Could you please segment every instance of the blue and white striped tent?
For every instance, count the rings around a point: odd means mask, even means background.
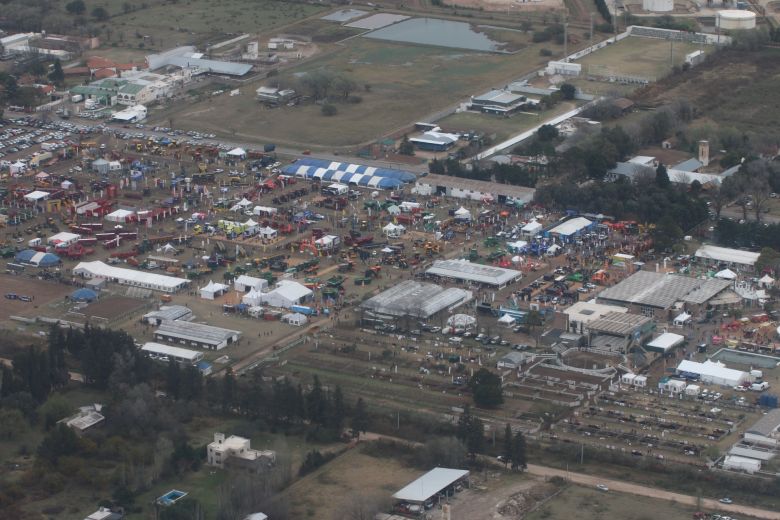
[[[396,189],[405,184],[416,180],[415,174],[407,171],[393,169],[379,168],[351,163],[344,163],[308,158],[299,160],[283,169],[284,174],[299,177],[366,187],[384,189]]]

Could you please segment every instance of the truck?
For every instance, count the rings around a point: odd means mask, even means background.
[[[82,101],[83,101],[84,97],[80,94],[76,94],[71,97],[71,102],[74,103],[78,103]]]
[[[316,310],[311,307],[299,305],[292,305],[290,308],[291,311],[303,314],[307,316],[312,316],[316,314]]]
[[[768,382],[762,381],[764,382],[752,383],[750,386],[750,390],[754,391],[761,392],[768,389],[770,385],[769,384]]]

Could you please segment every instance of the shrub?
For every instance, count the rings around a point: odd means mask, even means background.
[[[321,109],[321,111],[322,115],[328,117],[335,116],[338,112],[338,110],[336,106],[332,104],[324,104]]]

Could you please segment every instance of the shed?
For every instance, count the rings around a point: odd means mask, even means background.
[[[308,321],[307,317],[304,314],[295,312],[297,313],[289,313],[282,316],[282,321],[297,326],[301,326],[305,325]]]
[[[681,380],[669,379],[663,383],[662,382],[663,388],[661,389],[673,394],[678,394],[684,392],[687,386],[686,382]]]
[[[758,472],[761,468],[761,461],[756,459],[734,455],[726,455],[723,464],[723,469],[727,470],[742,471],[746,473],[751,474]]]
[[[398,500],[415,504],[423,504],[460,482],[467,482],[470,475],[469,470],[462,470],[436,467],[422,476],[409,484],[394,494],[392,497]]]

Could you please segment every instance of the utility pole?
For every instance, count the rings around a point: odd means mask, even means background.
[[[568,63],[568,23],[565,18],[564,21],[564,61]]]
[[[674,65],[674,40],[670,38],[670,70],[673,69]]]
[[[590,32],[589,43],[589,47],[593,47],[593,41],[594,21],[594,14],[596,13],[591,12],[590,15]]]

